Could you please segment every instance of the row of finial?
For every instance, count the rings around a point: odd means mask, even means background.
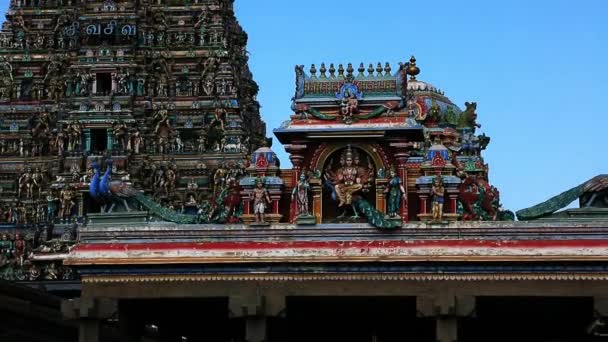
[[[359,66],[357,78],[370,78],[374,77],[383,78],[391,77],[392,68],[388,62],[386,62],[383,68],[382,63],[378,62],[376,68],[370,63],[367,70],[362,62]],[[342,64],[338,64],[338,75],[335,74],[336,68],[332,62],[327,70],[325,63],[321,63],[319,78],[324,79],[328,78],[327,71],[329,71],[329,78],[354,78],[354,69],[352,63],[348,63],[346,70]],[[415,81],[417,76],[420,72],[420,70],[416,64],[416,59],[413,55],[409,62],[404,65],[400,62],[400,69],[405,66],[406,67],[405,72],[410,76],[410,80]],[[312,64],[310,70],[311,79],[317,78],[317,69],[314,63]],[[367,71],[367,75],[364,74]]]
[[[354,74],[355,70],[353,67],[352,63],[348,63],[346,70],[342,64],[339,64],[337,70],[332,62],[327,70],[325,63],[321,63],[318,78],[324,79],[325,78],[338,78],[355,77]],[[383,68],[382,63],[377,63],[377,66],[374,68],[373,64],[369,64],[367,70],[362,62],[357,70],[358,72],[357,78],[370,77],[390,77],[392,69],[389,63],[386,63]],[[312,64],[310,70],[311,78],[317,78],[317,69],[314,63]],[[329,71],[329,76],[327,75],[327,71]],[[338,73],[336,76],[336,70]],[[367,75],[364,74],[367,71]]]

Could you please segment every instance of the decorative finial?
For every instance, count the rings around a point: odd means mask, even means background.
[[[372,77],[374,76],[373,72],[374,74],[374,68],[372,64],[370,63],[367,70],[368,72],[368,77]]]
[[[330,78],[335,78],[335,72],[336,70],[333,63],[331,63],[330,66],[329,70],[330,74]]]
[[[364,74],[365,70],[364,64],[362,63],[360,63],[360,65],[358,69],[358,77],[361,78],[365,76]]]
[[[320,78],[327,78],[326,73],[327,69],[326,68],[325,63],[321,63],[320,72]]]
[[[391,75],[391,71],[392,69],[389,63],[387,62],[386,62],[384,70],[385,72],[385,76],[390,77]]]
[[[410,79],[410,80],[414,81],[416,80],[416,76],[420,73],[420,69],[416,66],[416,59],[413,55],[410,59],[409,64],[409,66],[407,70],[407,74],[411,76]]]
[[[316,78],[316,74],[317,70],[315,64],[312,64],[310,70],[311,78]]]
[[[382,74],[383,68],[380,62],[378,62],[377,65],[376,69],[377,75],[378,77],[382,77]]]
[[[339,64],[338,71],[338,77],[340,78],[344,78],[344,70],[345,72],[343,65],[341,64]]]
[[[348,77],[352,77],[353,75],[354,69],[352,63],[348,63],[346,71],[347,71],[347,75]]]

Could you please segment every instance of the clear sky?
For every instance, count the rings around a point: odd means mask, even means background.
[[[561,0],[458,1],[450,0],[420,1],[388,0],[365,1],[307,0],[236,0],[237,17],[249,36],[250,67],[261,89],[258,99],[262,106],[262,115],[267,124],[268,134],[290,115],[290,100],[294,93],[294,64],[304,64],[307,71],[311,63],[365,63],[390,62],[394,68],[414,54],[422,71],[418,79],[429,82],[443,90],[452,101],[463,108],[465,101],[477,101],[481,132],[493,138],[484,156],[490,167],[490,182],[500,189],[504,208],[516,210],[541,202],[600,173],[608,173],[608,112],[602,100],[608,96],[608,21],[604,18],[608,10],[608,0],[581,0],[576,2]],[[274,148],[286,168],[290,165],[287,155],[275,140]],[[9,0],[0,0],[0,9],[5,12]]]

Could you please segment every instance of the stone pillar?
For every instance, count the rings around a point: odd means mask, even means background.
[[[457,327],[458,320],[455,318],[437,318],[436,323],[436,338],[437,342],[458,342]]]
[[[81,320],[79,324],[79,342],[101,342],[100,335],[100,327],[101,325],[99,320]]]
[[[603,317],[608,317],[608,297],[597,297],[597,296],[593,298],[594,302],[594,311],[598,314]]]
[[[241,296],[234,296],[229,298],[229,308],[233,318],[241,317],[245,318],[245,330],[247,342],[263,342],[267,340],[268,332],[268,319],[279,315],[285,308],[285,296],[266,296],[258,294]]]
[[[65,319],[72,320],[77,320],[79,325],[79,342],[101,342],[100,334],[101,321],[111,317],[115,314],[118,308],[118,300],[103,298],[79,298],[62,301],[61,308],[62,313]]]
[[[246,342],[263,342],[266,340],[267,332],[267,321],[266,317],[249,317],[245,319],[246,325]]]
[[[475,311],[475,298],[472,296],[460,296],[458,297],[447,294],[436,296],[425,296],[417,297],[417,311],[424,317],[434,317],[436,320],[436,342],[458,342],[458,319],[462,317],[468,317]]]

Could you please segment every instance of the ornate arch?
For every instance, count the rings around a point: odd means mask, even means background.
[[[354,148],[357,148],[365,152],[372,160],[376,169],[384,168],[386,169],[390,165],[385,165],[385,161],[380,152],[377,145],[373,145],[362,143],[349,143],[346,142],[342,143],[336,143],[329,145],[323,144],[318,148],[323,148],[323,149],[316,159],[312,161],[311,170],[322,170],[327,161],[327,159],[337,151],[341,149],[345,148],[349,145]]]

